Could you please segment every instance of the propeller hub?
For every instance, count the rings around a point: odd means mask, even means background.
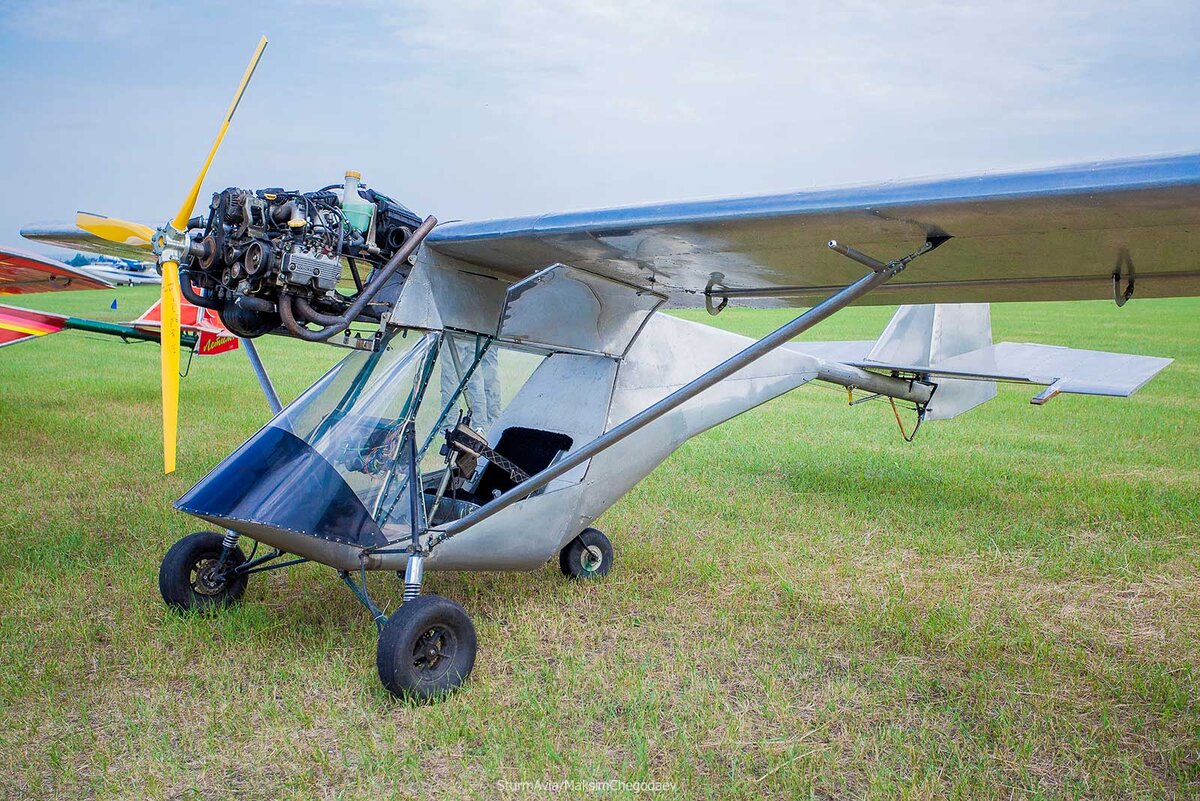
[[[189,251],[191,244],[191,240],[187,232],[177,230],[169,222],[155,231],[151,238],[151,245],[160,265],[166,262],[180,262]]]

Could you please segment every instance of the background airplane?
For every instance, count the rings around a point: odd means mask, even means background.
[[[119,323],[88,319],[0,304],[0,348],[67,330],[76,330],[116,337],[126,341],[161,341],[161,302],[156,302],[134,321]],[[33,253],[8,247],[0,248],[0,296],[74,290],[91,290],[113,288],[114,284],[90,271]],[[224,327],[214,313],[194,306],[185,300],[180,309],[180,345],[198,355],[214,355],[237,349],[239,340]]]
[[[95,254],[78,252],[63,262],[88,274],[119,286],[152,285],[161,283],[161,277],[156,271],[152,262],[139,261]]]

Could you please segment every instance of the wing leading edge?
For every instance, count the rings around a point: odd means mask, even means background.
[[[1114,273],[1122,292],[1133,275],[1135,298],[1200,295],[1200,153],[1180,156],[1094,163],[1025,172],[645,206],[443,225],[427,240],[434,251],[508,278],[521,279],[550,264],[565,263],[664,293],[673,307],[704,305],[706,291],[752,305],[808,306],[861,276],[862,268],[825,248],[834,238],[884,260],[907,254],[928,237],[953,237],[862,302],[872,304],[1101,299],[1114,297]]]

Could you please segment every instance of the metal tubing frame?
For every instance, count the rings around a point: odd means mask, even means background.
[[[420,550],[420,536],[424,529],[425,515],[421,513],[421,495],[423,491],[421,484],[421,477],[418,472],[415,414],[409,418],[406,424],[405,440],[407,440],[406,455],[408,478],[408,489],[411,535],[411,547],[414,554]]]
[[[303,563],[310,561],[307,557],[298,557],[278,564],[266,564],[287,554],[286,552],[276,548],[269,553],[257,558],[252,558],[245,562],[229,569],[225,574],[227,576],[248,575],[256,573],[277,570]],[[223,552],[221,559],[225,559],[227,554]]]
[[[365,570],[362,574],[362,586],[353,579],[348,571],[339,571],[339,576],[350,589],[359,601],[372,615],[377,627],[381,631],[388,621],[388,617],[372,600],[366,590],[365,581]]]
[[[249,575],[262,572],[267,572],[282,569],[311,561],[304,557],[299,557],[284,562],[262,566],[261,562],[266,560],[265,558],[255,563],[256,566],[246,569],[242,569],[244,566],[235,569],[234,573],[240,575]],[[269,557],[273,559],[283,555],[285,552],[280,552],[279,556]]]
[[[274,415],[281,413],[282,405],[278,395],[274,388],[266,369],[258,353],[253,340],[249,338],[239,337],[239,341],[244,349],[269,407]]]
[[[447,334],[442,340],[440,347],[445,347],[448,343],[448,349],[456,370],[461,377],[453,395],[444,406],[429,434],[423,443],[418,455],[418,460],[422,459],[436,436],[442,429],[444,423],[459,397],[463,396],[476,369],[481,363],[490,348],[496,340],[485,335],[476,335],[475,355],[472,363],[464,372],[461,368],[457,354],[457,345],[452,334]]]
[[[445,336],[438,335],[425,358],[425,362],[415,377],[413,386],[397,419],[405,421],[400,447],[404,447],[408,439],[413,439],[412,447],[415,448],[415,420],[417,411],[422,403]],[[399,499],[399,493],[405,489],[406,485],[402,483],[395,498],[384,513],[383,518],[379,519],[379,514],[395,477],[395,460],[400,457],[397,451],[372,510],[372,518],[378,519],[381,526],[389,518]],[[411,482],[411,475],[404,480],[415,484],[420,490],[419,477],[417,482]]]
[[[839,362],[825,362],[819,369],[817,375],[818,380],[854,389],[861,389],[879,395],[887,396],[921,405],[928,405],[937,385],[922,380],[903,378],[893,375],[884,375]]]
[[[927,241],[914,253],[888,263],[883,263],[832,239],[828,244],[829,248],[870,268],[871,272],[833,295],[672,393],[599,436],[555,463],[467,515],[438,529],[429,529],[433,532],[427,547],[431,548],[525,498],[581,464],[794,338],[900,273],[912,260],[936,247],[940,242]]]

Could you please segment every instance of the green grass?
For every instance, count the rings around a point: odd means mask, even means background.
[[[176,797],[545,797],[556,787],[497,782],[653,781],[669,785],[658,793],[559,786],[562,797],[855,798],[1184,798],[1200,792],[1200,584],[1200,300],[994,306],[995,338],[1174,356],[1178,361],[1131,400],[1062,396],[1041,409],[1027,404],[1035,388],[1002,386],[999,399],[954,421],[928,424],[912,446],[901,442],[886,404],[846,407],[844,394],[807,386],[688,443],[599,521],[618,548],[615,571],[601,583],[568,585],[553,566],[530,574],[432,574],[426,587],[464,603],[479,628],[480,654],[469,686],[440,705],[412,708],[387,697],[374,676],[374,626],[331,571],[314,565],[253,577],[244,604],[221,615],[182,617],[164,609],[156,587],[157,564],[170,543],[198,526],[169,503],[267,419],[266,409],[244,358],[237,354],[195,361],[182,389],[181,469],[168,479],[160,473],[155,349],[68,333],[0,352],[0,797]],[[260,346],[284,397],[293,397],[340,353],[269,338]],[[107,311],[113,292],[41,296],[17,302],[113,320],[134,317],[154,292],[120,290],[121,311]],[[811,331],[813,339],[867,338],[881,331],[890,309],[853,309]],[[729,310],[713,322],[748,334],[764,334],[788,313]],[[372,587],[393,606],[400,597],[399,582],[377,575]]]

